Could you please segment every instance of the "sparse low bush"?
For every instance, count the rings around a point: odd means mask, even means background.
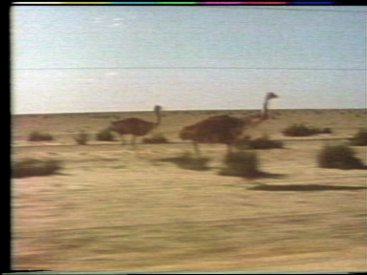
[[[325,128],[321,129],[316,127],[309,126],[302,124],[293,124],[282,131],[283,134],[287,136],[309,136],[319,134],[327,134],[332,133],[332,130],[329,128]]]
[[[366,146],[367,144],[367,127],[366,129],[362,129],[360,130],[351,138],[350,143],[351,145],[360,146]]]
[[[283,148],[283,143],[280,141],[272,140],[266,135],[262,135],[264,136],[255,139],[251,139],[251,138],[247,136],[243,138],[236,142],[235,147],[239,149],[266,149]]]
[[[13,163],[12,170],[12,177],[16,178],[36,176],[45,176],[54,174],[62,168],[61,163],[62,162],[58,160],[54,160],[50,159],[46,160],[30,159],[26,159],[20,160]]]
[[[244,177],[253,177],[257,176],[260,172],[258,168],[259,164],[258,158],[256,153],[252,152],[234,152],[236,153],[231,153],[227,155],[224,162],[226,166],[220,172],[221,175],[237,176]]]
[[[366,167],[359,158],[355,157],[355,153],[353,149],[343,144],[338,145],[327,145],[322,148],[317,157],[319,167],[326,168],[349,169],[362,169]]]
[[[75,140],[77,144],[82,145],[86,145],[88,143],[89,139],[89,135],[84,131],[80,131],[79,134],[74,137],[74,141]]]
[[[319,130],[321,134],[331,134],[332,132],[331,128],[327,127],[325,128],[324,128],[320,130]]]
[[[112,132],[108,129],[103,129],[105,130],[102,130],[96,134],[96,140],[101,141],[115,141],[115,137]]]
[[[161,161],[173,162],[174,163],[181,168],[185,169],[201,171],[210,169],[207,165],[210,159],[205,157],[192,156],[192,154],[187,152],[182,155],[178,157],[161,159]]]
[[[53,136],[47,133],[43,133],[38,131],[35,131],[31,132],[28,138],[29,141],[52,141],[54,139]]]
[[[234,143],[234,147],[236,147],[238,149],[243,150],[250,149],[250,145],[251,137],[246,135],[246,136],[243,137],[239,139]]]
[[[192,156],[190,153],[186,153],[179,158],[178,158],[176,163],[181,167],[186,169],[195,170],[208,170],[207,164],[209,160],[210,159],[206,157],[202,157]]]
[[[149,144],[158,144],[169,143],[168,139],[162,134],[160,133],[153,135],[150,137],[145,138],[141,141],[144,143]]]

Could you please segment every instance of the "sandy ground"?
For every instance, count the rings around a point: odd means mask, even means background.
[[[136,150],[119,142],[100,142],[93,140],[86,146],[76,145],[72,138],[81,128],[92,134],[106,127],[112,119],[134,116],[149,120],[154,119],[151,113],[118,113],[15,116],[13,120],[13,137],[12,156],[14,160],[27,157],[59,159],[63,161],[63,169],[58,175],[12,179],[13,269],[43,269],[59,271],[254,271],[367,271],[367,170],[346,170],[317,168],[316,155],[325,143],[342,143],[365,124],[366,110],[274,110],[272,119],[247,134],[254,136],[265,134],[284,141],[284,149],[258,150],[261,168],[271,176],[252,179],[218,175],[226,151],[223,145],[201,145],[202,154],[210,158],[210,169],[206,171],[186,170],[162,159],[177,156],[192,149],[190,144],[180,142],[177,133],[184,126],[209,116],[223,113],[242,117],[247,113],[238,111],[166,112],[161,125],[156,131],[164,134],[173,144],[139,144]],[[283,128],[297,121],[320,127],[330,127],[334,133],[306,138],[287,138],[280,133]],[[57,140],[50,142],[28,142],[27,137],[32,130],[45,131],[54,135]],[[353,147],[359,157],[367,164],[367,147]]]

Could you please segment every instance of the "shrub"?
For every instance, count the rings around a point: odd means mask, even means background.
[[[332,130],[330,128],[326,128],[320,129],[321,128],[312,127],[301,124],[293,124],[282,131],[283,134],[287,136],[309,136],[318,134],[331,133],[332,133]]]
[[[43,133],[38,131],[35,131],[31,132],[28,138],[29,141],[52,141],[54,139],[53,136],[47,133]]]
[[[332,132],[331,128],[327,127],[325,129],[324,127],[321,131],[320,129],[320,133],[329,134],[333,133]]]
[[[362,146],[366,146],[367,144],[367,127],[366,129],[362,129],[357,132],[351,139],[350,141],[351,145]]]
[[[44,176],[54,174],[63,167],[61,167],[61,162],[57,160],[50,160],[25,159],[21,160],[14,163],[12,169],[12,177],[17,178],[35,176]]]
[[[82,145],[86,145],[89,140],[89,135],[83,131],[80,131],[78,135],[74,137],[74,141],[75,140],[77,144]]]
[[[209,158],[203,157],[193,157],[190,153],[186,153],[179,158],[178,158],[176,163],[182,168],[186,169],[195,170],[208,170],[207,164],[209,160]]]
[[[242,137],[242,138],[237,140],[234,144],[234,146],[238,149],[250,149],[250,145],[251,137],[246,135],[247,136]]]
[[[115,141],[115,138],[112,132],[108,129],[103,129],[105,130],[102,130],[96,134],[96,140],[101,141]]]
[[[355,152],[351,148],[346,145],[340,144],[342,145],[327,145],[322,148],[317,157],[319,167],[326,168],[349,169],[361,169],[365,167],[361,160],[355,157]]]
[[[220,173],[221,175],[225,175],[245,177],[254,177],[258,175],[260,171],[258,170],[259,162],[256,153],[252,152],[237,152],[235,153],[231,153],[227,155],[224,162],[225,162],[226,167],[221,170]]]
[[[181,156],[172,158],[161,159],[161,161],[166,161],[175,163],[175,164],[181,168],[185,169],[201,171],[209,169],[207,165],[207,164],[210,159],[205,157],[196,157],[198,156],[193,157],[191,153],[185,153]]]
[[[162,134],[158,133],[159,134],[156,134],[148,138],[144,138],[142,141],[143,143],[150,144],[158,144],[169,143],[168,139]]]
[[[283,143],[280,141],[272,140],[266,135],[262,135],[264,136],[251,140],[251,138],[247,136],[237,142],[235,145],[238,149],[268,149],[279,148],[283,148]]]

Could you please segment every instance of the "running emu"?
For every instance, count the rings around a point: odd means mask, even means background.
[[[117,121],[113,121],[108,129],[117,133],[120,134],[123,144],[125,144],[124,135],[128,134],[132,135],[131,142],[132,145],[135,145],[135,140],[137,136],[144,136],[150,132],[160,124],[161,120],[161,106],[157,105],[153,108],[156,115],[156,122],[151,122],[147,121],[137,118],[129,118]]]
[[[246,119],[242,119],[225,115],[211,117],[189,126],[183,128],[180,133],[180,138],[184,140],[192,140],[196,154],[199,154],[198,143],[219,143],[227,145],[227,152],[231,153],[231,147],[240,136],[246,127],[252,127],[257,125],[268,118],[268,105],[270,100],[279,97],[274,93],[267,93],[265,97],[261,114],[256,117]]]

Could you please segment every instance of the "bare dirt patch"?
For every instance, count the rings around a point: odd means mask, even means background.
[[[52,157],[62,161],[64,167],[58,174],[40,177],[18,178],[12,181],[13,269],[43,269],[59,271],[232,271],[362,271],[367,269],[366,170],[347,170],[318,168],[316,155],[325,143],[342,142],[356,133],[365,123],[364,110],[346,110],[342,113],[337,110],[276,110],[278,116],[246,134],[256,137],[264,134],[283,141],[284,148],[257,151],[261,170],[273,176],[250,179],[219,175],[226,151],[225,145],[207,144],[200,145],[203,156],[210,159],[205,170],[182,169],[173,162],[160,160],[177,158],[186,152],[194,152],[190,143],[180,143],[178,136],[179,129],[209,115],[204,112],[166,112],[159,131],[169,138],[170,144],[139,144],[135,150],[117,140],[112,142],[91,141],[85,146],[76,145],[72,135],[84,129],[93,135],[107,126],[111,118],[137,116],[147,120],[154,119],[150,113],[122,114],[78,114],[27,116],[14,116],[12,156],[13,160],[29,157],[42,158]],[[282,136],[281,131],[287,125],[301,121],[319,127],[329,127],[333,130],[331,134],[309,138],[291,138]],[[46,131],[55,137],[54,141],[32,143],[27,140],[27,136],[33,130]],[[365,146],[353,147],[360,159],[367,164],[367,150]],[[230,111],[241,118],[246,113]]]

